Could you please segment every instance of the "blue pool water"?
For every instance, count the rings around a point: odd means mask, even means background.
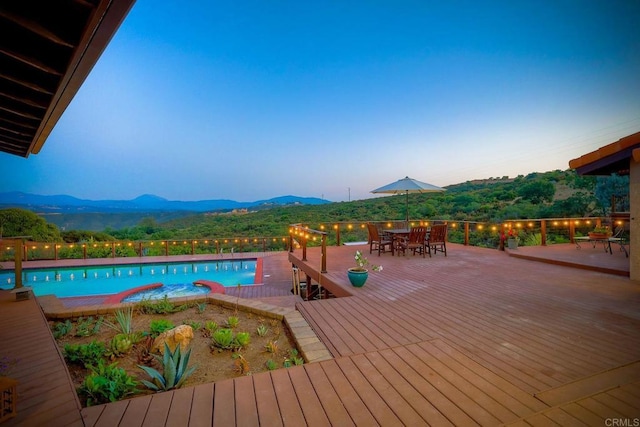
[[[115,294],[130,289],[159,282],[169,287],[181,285],[190,285],[195,281],[200,279],[218,282],[226,287],[234,287],[238,285],[254,285],[257,260],[253,259],[237,261],[215,261],[180,263],[145,264],[44,269],[35,269],[23,270],[23,285],[31,287],[36,296],[53,294],[59,297],[68,297]],[[0,289],[13,289],[15,280],[13,270],[0,270]]]

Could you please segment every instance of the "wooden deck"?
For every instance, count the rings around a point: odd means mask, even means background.
[[[200,425],[503,425],[604,425],[606,418],[634,420],[640,417],[640,284],[620,275],[516,258],[504,252],[450,244],[447,258],[440,253],[430,258],[372,254],[371,261],[384,266],[383,271],[372,273],[363,289],[349,286],[344,269],[352,265],[356,246],[329,247],[328,273],[319,274],[320,253],[310,248],[307,261],[300,261],[301,253],[272,255],[274,284],[264,283],[286,293],[290,288],[290,261],[297,265],[334,294],[346,297],[300,302],[296,306],[336,358],[301,366],[82,409],[85,426]],[[569,256],[579,257],[591,253],[571,247]],[[5,322],[4,307],[0,313],[3,335]],[[12,423],[20,425],[21,413]]]
[[[18,380],[17,393],[17,416],[2,423],[2,427],[17,426],[82,426],[81,407],[62,356],[58,350],[42,312],[35,298],[16,302],[15,295],[7,291],[0,291],[0,357],[8,357],[17,362],[10,372],[10,377]]]

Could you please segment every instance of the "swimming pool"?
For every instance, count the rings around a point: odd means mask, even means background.
[[[226,287],[233,287],[240,285],[253,285],[255,281],[257,259],[248,260],[206,261],[182,263],[167,263],[59,268],[51,269],[32,269],[24,270],[22,275],[23,285],[31,287],[36,296],[52,294],[62,298],[69,297],[103,295],[110,295],[153,283],[161,283],[168,285],[192,284],[195,280],[207,280],[217,282]],[[13,289],[15,279],[13,270],[0,271],[0,289]]]

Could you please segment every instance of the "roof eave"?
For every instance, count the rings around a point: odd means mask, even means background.
[[[28,157],[31,154],[38,154],[58,121],[74,97],[135,2],[135,0],[112,0],[105,2],[101,2],[88,24],[82,40],[46,112],[24,157]]]

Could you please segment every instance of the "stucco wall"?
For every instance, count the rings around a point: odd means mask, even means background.
[[[633,160],[633,156],[630,160],[629,192],[630,190],[630,254],[629,258],[630,262],[630,279],[640,282],[640,163]]]

